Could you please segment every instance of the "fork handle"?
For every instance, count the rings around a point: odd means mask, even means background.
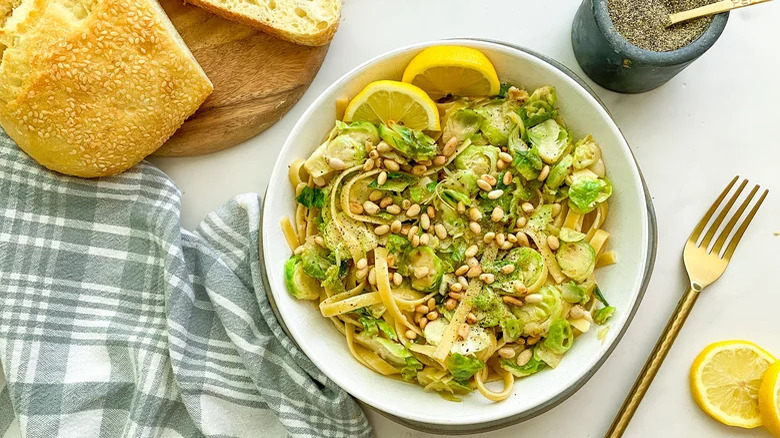
[[[667,355],[696,301],[702,288],[697,284],[692,284],[688,289],[679,302],[646,362],[606,435],[605,438],[618,438],[623,435],[630,421]]]

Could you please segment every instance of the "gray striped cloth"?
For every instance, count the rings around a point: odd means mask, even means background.
[[[43,169],[21,151],[0,130],[0,366],[8,383],[0,389],[0,437],[15,423],[26,437],[291,437],[368,437],[373,434],[357,404],[313,365],[284,334],[274,316],[264,291],[258,256],[260,201],[258,194],[241,194],[207,217],[194,233],[180,227],[180,193],[164,173],[144,163],[117,177],[89,180],[66,177]]]

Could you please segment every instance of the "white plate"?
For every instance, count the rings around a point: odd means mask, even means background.
[[[326,375],[359,400],[413,427],[438,432],[464,432],[499,427],[536,415],[565,399],[587,380],[611,351],[630,320],[647,283],[655,252],[655,231],[652,207],[636,163],[626,141],[609,115],[596,98],[575,79],[558,67],[530,52],[498,43],[474,40],[431,41],[399,49],[373,59],[347,73],[318,97],[293,128],[281,151],[270,178],[262,221],[262,251],[271,299],[285,328],[303,351]],[[283,264],[291,253],[278,225],[284,216],[293,217],[295,204],[294,193],[287,176],[288,164],[298,158],[305,158],[317,147],[334,124],[337,99],[352,97],[370,82],[382,79],[400,79],[404,68],[412,57],[425,47],[443,44],[471,46],[484,52],[493,63],[502,81],[520,85],[529,90],[548,84],[556,87],[560,113],[577,139],[591,133],[602,148],[608,174],[614,187],[606,229],[611,233],[609,248],[618,252],[619,264],[597,270],[597,277],[602,291],[617,310],[609,322],[610,330],[603,341],[597,339],[595,330],[581,336],[556,369],[547,369],[535,375],[517,381],[509,399],[499,403],[489,402],[476,391],[459,403],[448,402],[435,393],[426,393],[418,386],[386,378],[363,367],[350,355],[343,336],[308,302],[297,301],[288,294],[284,285]]]

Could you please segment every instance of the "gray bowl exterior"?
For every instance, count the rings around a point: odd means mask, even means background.
[[[407,427],[424,432],[445,435],[464,435],[491,431],[507,427],[533,418],[553,408],[571,396],[585,384],[598,370],[611,354],[628,328],[642,300],[650,280],[655,261],[657,245],[657,226],[655,212],[650,194],[639,167],[637,163],[644,190],[648,219],[649,241],[647,262],[645,266],[641,287],[636,301],[631,309],[627,320],[609,351],[605,353],[599,362],[585,375],[560,394],[548,402],[522,414],[495,421],[461,426],[452,426],[434,425],[412,421],[392,415],[362,403],[363,409],[371,409],[392,420]],[[500,41],[478,38],[469,39],[501,44],[522,51],[545,61],[572,78],[595,98],[604,109],[609,113],[604,104],[587,84],[573,72],[562,64],[552,59],[523,47]],[[262,233],[259,233],[260,263],[266,294],[276,317],[285,332],[293,343],[295,342],[278,311],[265,270],[265,262],[262,249]],[[264,203],[261,216],[267,207]]]
[[[622,93],[638,93],[648,91],[663,85],[709,49],[721,35],[728,20],[728,12],[716,15],[709,26],[699,38],[690,44],[677,50],[666,52],[656,52],[643,49],[630,43],[617,32],[610,18],[606,0],[583,0],[575,16],[572,26],[571,40],[575,56],[581,67],[592,80],[605,88]]]

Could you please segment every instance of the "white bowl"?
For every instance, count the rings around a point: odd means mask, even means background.
[[[585,383],[610,353],[626,328],[644,292],[655,256],[655,225],[652,206],[637,165],[626,141],[608,113],[596,98],[564,67],[523,49],[493,42],[474,40],[450,40],[411,45],[379,56],[350,71],[325,90],[304,113],[292,130],[280,153],[271,175],[262,221],[262,256],[264,260],[269,297],[276,307],[277,315],[288,333],[318,368],[354,397],[403,423],[416,428],[441,433],[463,433],[497,428],[537,415],[565,399]],[[476,391],[459,403],[448,402],[435,393],[424,392],[421,387],[383,377],[363,367],[350,355],[343,336],[309,302],[297,301],[288,294],[283,281],[283,265],[291,252],[280,230],[279,221],[285,216],[293,216],[295,200],[287,175],[288,164],[295,159],[307,157],[319,144],[334,124],[337,98],[351,98],[370,82],[382,79],[400,79],[404,68],[413,56],[425,47],[442,44],[470,46],[482,50],[494,64],[501,80],[522,86],[529,90],[548,84],[556,86],[560,113],[577,138],[590,133],[602,147],[608,174],[614,187],[606,229],[612,234],[608,245],[620,256],[618,264],[597,270],[598,281],[607,298],[618,309],[609,323],[611,328],[603,341],[597,339],[596,329],[581,336],[556,369],[547,369],[533,376],[517,380],[511,398],[499,403],[489,402]]]

